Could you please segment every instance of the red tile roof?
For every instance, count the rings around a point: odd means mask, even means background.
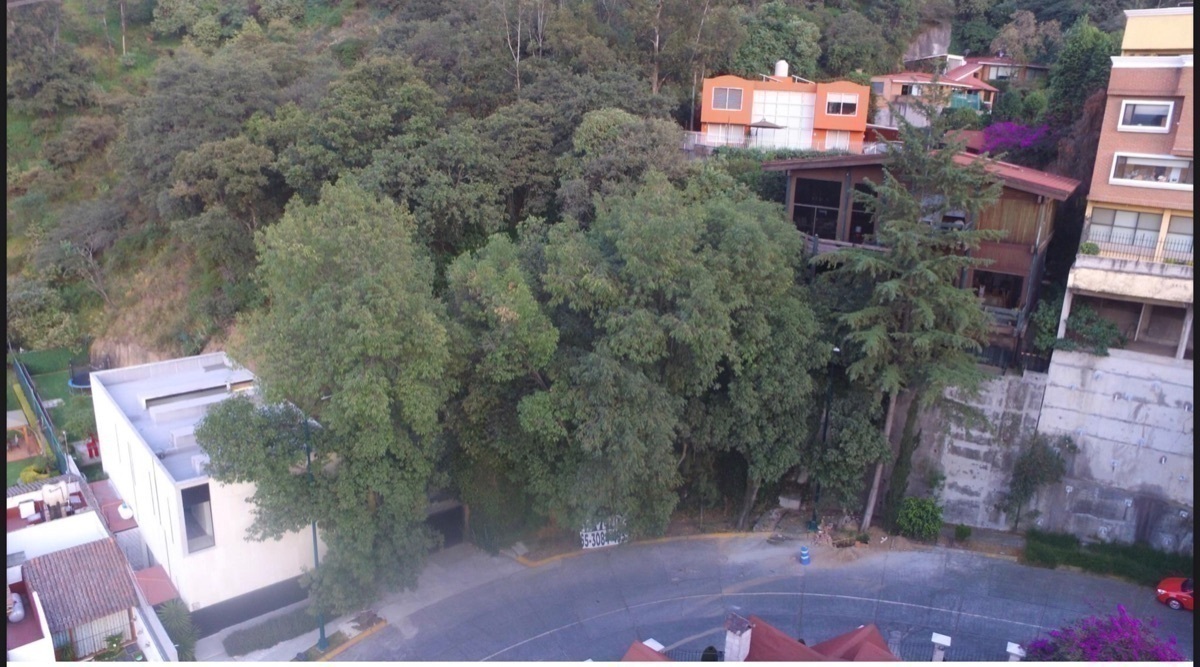
[[[978,160],[985,160],[986,169],[1001,179],[1005,186],[1022,191],[1049,197],[1059,201],[1066,200],[1079,186],[1081,181],[1071,178],[965,153],[960,153],[954,158],[958,164],[966,165]],[[764,171],[801,171],[817,169],[878,165],[887,163],[887,154],[866,154],[862,155],[845,155],[810,158],[797,158],[763,162]]]
[[[868,624],[839,636],[813,646],[812,649],[825,656],[829,660],[880,661],[894,661],[899,659],[889,650],[886,642],[874,624]]]
[[[756,616],[751,616],[750,620],[753,626],[746,662],[775,662],[794,661],[811,662],[828,660],[824,655],[792,638]]]
[[[986,169],[1000,178],[1006,186],[1034,194],[1047,196],[1059,201],[1066,200],[1082,183],[1075,179],[1000,161],[987,159],[985,165]],[[978,156],[961,153],[954,158],[958,164],[966,165],[976,160],[986,159]]]
[[[968,77],[960,81],[951,79],[947,75],[937,76],[937,83],[958,88],[965,88],[987,92],[998,92],[998,89],[980,80]],[[884,79],[902,83],[934,84],[934,75],[922,72],[900,72],[873,77],[876,79]],[[961,69],[960,67],[950,71],[955,71]]]
[[[965,64],[951,69],[945,72],[942,78],[961,82],[982,68],[982,64],[976,63],[974,64]]]
[[[179,598],[179,593],[162,565],[155,566],[134,572],[135,582],[149,605],[154,606],[173,599]]]
[[[30,588],[40,596],[51,632],[64,632],[109,615],[136,607],[138,602],[127,559],[112,537],[44,555],[27,561],[23,566],[24,577]]]
[[[670,657],[651,648],[640,641],[635,641],[629,648],[621,659],[624,662],[636,661],[640,662],[655,661],[673,661]]]

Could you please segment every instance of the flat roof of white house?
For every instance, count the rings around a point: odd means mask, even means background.
[[[109,370],[92,372],[91,377],[93,396],[98,390],[107,393],[142,439],[142,444],[154,452],[177,483],[207,478],[205,467],[209,458],[195,441],[194,429],[212,406],[237,393],[255,391],[255,377],[253,373],[235,363],[223,352],[190,357]]]

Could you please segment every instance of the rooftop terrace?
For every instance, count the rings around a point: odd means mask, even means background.
[[[194,429],[212,406],[237,393],[254,391],[254,376],[249,370],[238,367],[223,352],[92,373],[92,393],[103,392],[108,394],[141,437],[142,441],[155,453],[174,480],[178,482],[204,478],[208,457],[195,441]]]

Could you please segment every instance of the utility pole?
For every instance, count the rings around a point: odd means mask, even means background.
[[[306,471],[309,477],[310,483],[315,485],[315,478],[312,471],[311,436],[309,425],[309,419],[307,415],[301,414],[304,421],[304,442],[306,458]],[[316,648],[323,653],[328,647],[328,641],[326,635],[325,621],[323,611],[318,607],[317,619],[319,628],[319,636]],[[311,524],[314,561],[314,570],[319,569],[319,551],[318,546],[317,523],[315,517]]]

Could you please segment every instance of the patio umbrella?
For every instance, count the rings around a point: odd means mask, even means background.
[[[758,131],[761,130],[776,130],[785,129],[784,126],[768,121],[765,117],[748,125],[753,131],[754,138],[761,138]]]

